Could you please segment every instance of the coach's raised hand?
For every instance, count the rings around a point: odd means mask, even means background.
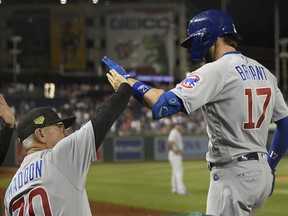
[[[102,59],[103,63],[107,65],[106,66],[111,70],[114,69],[116,71],[125,78],[128,79],[126,78],[131,78],[136,76],[136,72],[133,70],[128,73],[118,64],[110,59],[106,56],[105,55]]]
[[[128,83],[127,79],[123,78],[125,77],[123,76],[118,73],[113,69],[109,71],[110,72],[106,74],[107,77],[114,90],[117,91],[119,87],[122,83]]]

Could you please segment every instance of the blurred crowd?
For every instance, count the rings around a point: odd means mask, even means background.
[[[113,90],[109,83],[100,83],[96,84],[56,84],[53,90],[53,98],[49,97],[51,89],[45,87],[45,85],[36,85],[32,83],[26,84],[19,84],[2,85],[0,93],[4,95],[8,103],[14,111],[16,119],[16,123],[26,112],[34,107],[43,106],[53,107],[61,117],[76,116],[76,123],[69,129],[72,132],[78,129],[89,120],[95,114],[96,108],[113,93]],[[173,124],[177,121],[183,122],[184,128],[183,134],[190,135],[199,135],[206,134],[205,125],[202,115],[201,110],[197,110],[190,115],[186,115],[182,113],[158,120],[153,120],[151,111],[141,105],[132,97],[131,97],[127,107],[123,113],[114,124],[107,136],[124,136],[155,135],[167,135]],[[171,84],[162,83],[160,88],[167,90],[171,88]],[[283,96],[287,99],[286,94],[285,92]]]
[[[29,84],[5,85],[5,88],[1,88],[1,92],[7,100],[9,104],[15,112],[16,121],[20,119],[27,111],[34,107],[43,106],[48,106],[52,107],[58,112],[61,117],[69,116],[73,115],[76,116],[76,123],[69,129],[72,131],[79,129],[84,124],[94,115],[96,108],[112,94],[113,90],[109,84],[96,85],[86,84],[55,85],[53,92],[54,98],[47,97],[51,92],[47,95],[47,90],[42,86],[38,86],[32,83]],[[185,130],[184,129],[184,134],[205,134],[205,124],[200,109],[190,115],[186,115],[181,113],[173,116],[169,118],[165,118],[160,120],[153,120],[152,113],[149,109],[143,107],[132,97],[131,97],[128,105],[124,112],[114,124],[109,132],[108,136],[154,135],[167,135],[174,122],[179,121],[183,122]]]

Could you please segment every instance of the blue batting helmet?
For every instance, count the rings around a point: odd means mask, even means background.
[[[196,61],[202,59],[206,53],[209,48],[214,45],[218,38],[226,34],[237,34],[232,18],[225,12],[220,10],[208,10],[198,14],[190,20],[188,27],[188,36],[181,44],[181,46],[189,49],[191,59]]]

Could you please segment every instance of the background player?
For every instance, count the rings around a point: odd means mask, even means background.
[[[171,165],[172,170],[171,181],[171,185],[172,193],[177,194],[184,195],[189,194],[191,194],[186,191],[186,188],[183,181],[183,173],[182,154],[184,147],[183,139],[181,133],[183,129],[183,124],[181,121],[177,120],[174,124],[174,126],[170,131],[168,137],[169,151],[168,155],[168,159]]]
[[[283,98],[282,94],[277,86],[277,81],[274,75],[258,62],[242,54],[236,50],[241,39],[237,33],[231,17],[226,13],[220,10],[209,10],[198,14],[192,18],[188,26],[188,38],[180,44],[189,50],[190,57],[194,61],[201,60],[205,55],[206,64],[190,74],[172,90],[165,92],[161,89],[153,88],[129,76],[121,67],[106,57],[103,58],[103,62],[112,69],[116,69],[118,73],[127,78],[133,90],[132,94],[139,102],[152,110],[154,119],[160,119],[178,112],[189,114],[200,107],[207,126],[207,132],[209,140],[206,158],[211,171],[209,190],[207,200],[206,213],[213,216],[226,215],[252,215],[264,205],[272,189],[273,175],[267,160],[267,152],[266,148],[269,126],[271,122],[276,122],[279,133],[274,136],[280,136],[288,133],[288,109]],[[111,82],[112,86],[120,80],[116,75]],[[112,74],[116,72],[111,70]]]
[[[82,215],[91,215],[91,212],[85,188],[85,184],[88,170],[92,162],[96,160],[96,152],[113,123],[124,110],[131,95],[131,88],[123,77],[123,83],[120,85],[118,90],[105,102],[96,110],[96,115],[79,130],[67,136],[65,129],[71,126],[75,122],[75,117],[64,118],[60,118],[55,111],[48,107],[41,107],[30,110],[17,125],[18,136],[27,154],[18,170],[12,179],[5,195],[5,211],[6,215],[43,215],[43,211],[46,216],[53,215],[73,215],[77,216]]]
[[[12,138],[13,133],[15,126],[15,118],[14,114],[12,110],[7,104],[3,96],[1,94],[0,96],[0,165],[2,165],[9,147],[10,142]]]

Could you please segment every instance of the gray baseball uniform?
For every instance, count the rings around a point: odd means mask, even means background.
[[[225,212],[225,215],[247,215],[251,212],[262,206],[266,200],[270,191],[272,183],[272,177],[271,170],[267,162],[267,151],[266,147],[269,127],[270,123],[278,120],[288,115],[288,111],[287,106],[277,85],[276,78],[265,67],[254,60],[244,56],[239,52],[227,52],[223,57],[216,61],[205,65],[189,75],[171,91],[181,98],[184,106],[188,114],[201,107],[204,118],[206,122],[209,140],[206,158],[208,162],[212,163],[215,167],[211,172],[210,185],[207,204],[207,214],[216,215]],[[260,160],[248,160],[240,163],[237,158],[249,153],[256,153]],[[249,193],[245,192],[250,189],[256,192],[253,196]],[[230,212],[235,209],[239,206],[243,207],[237,212]],[[241,159],[245,160],[245,156]]]
[[[27,155],[16,173],[12,179],[5,195],[5,209],[6,215],[16,215],[20,216],[25,215],[43,215],[47,216],[54,215],[85,216],[91,215],[91,212],[85,188],[85,184],[89,168],[92,162],[96,160],[96,152],[112,125],[115,121],[125,109],[131,95],[131,87],[126,83],[122,83],[114,94],[97,108],[95,116],[80,129],[66,137],[61,139],[53,148],[32,153]],[[19,139],[24,140],[40,127],[46,127],[55,122],[63,121],[67,126],[72,124],[73,117],[65,119],[60,119],[54,111],[46,107],[39,107],[26,114],[17,126]]]
[[[174,127],[170,132],[168,136],[168,143],[173,142],[173,148],[174,149],[169,151],[168,155],[168,159],[171,165],[172,169],[171,184],[172,188],[172,193],[184,194],[186,193],[186,189],[183,180],[183,171],[182,160],[182,156],[181,152],[183,151],[184,146],[182,136],[180,132]],[[180,152],[176,155],[173,150]]]
[[[189,75],[179,84],[172,90],[176,95],[182,99],[185,108],[188,114],[201,107],[203,115],[207,124],[207,130],[209,138],[209,151],[207,155],[207,161],[215,163],[227,163],[243,154],[251,152],[262,152],[267,153],[266,146],[269,127],[270,123],[278,120],[288,115],[288,111],[287,106],[277,85],[276,78],[263,66],[254,60],[248,58],[237,52],[233,52],[225,55],[217,61],[205,65]],[[257,129],[261,127],[261,131]]]
[[[25,157],[21,166],[13,178],[6,192],[5,199],[6,215],[26,215],[28,212],[23,212],[25,208],[31,215],[91,215],[91,212],[85,188],[85,182],[89,168],[92,162],[96,160],[95,138],[93,128],[90,121],[79,130],[67,137],[63,139],[52,149],[47,150],[34,153]]]
[[[173,150],[180,150],[178,151],[182,152],[184,147],[182,136],[180,132],[175,128],[172,128],[168,136],[168,142],[170,141],[174,142],[173,148],[175,149]]]

